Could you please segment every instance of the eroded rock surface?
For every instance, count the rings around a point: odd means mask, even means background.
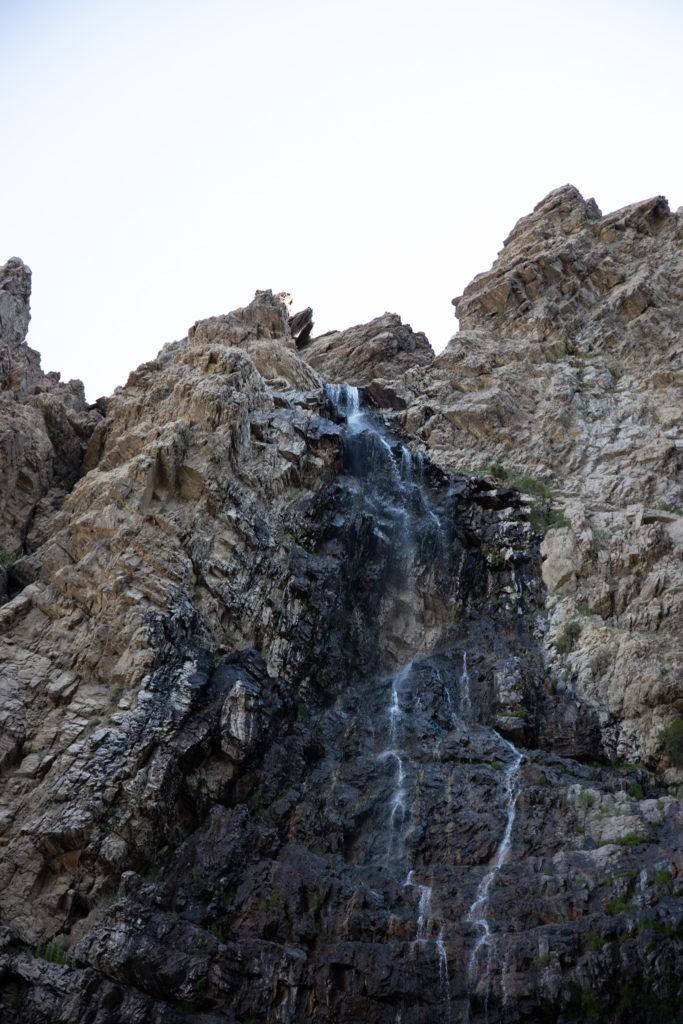
[[[393,379],[400,372],[416,366],[429,366],[435,356],[424,333],[413,331],[410,325],[404,325],[397,314],[386,313],[367,324],[318,336],[299,346],[305,359],[331,382],[351,384],[357,386],[367,385],[379,378]]]
[[[515,226],[491,271],[479,275],[455,302],[462,329],[428,368],[408,370],[394,382],[389,403],[398,411],[391,414],[442,467],[492,473],[498,480],[540,482],[552,488],[557,515],[543,543],[544,577],[554,611],[548,638],[548,665],[569,688],[599,716],[604,741],[613,756],[663,765],[660,732],[681,712],[683,664],[683,434],[680,421],[683,404],[683,221],[660,196],[603,217],[593,200],[586,201],[568,185],[552,193]],[[565,659],[554,654],[568,623],[578,618],[582,633]]]
[[[591,364],[586,323],[618,323],[618,299],[573,282],[566,256],[564,306],[550,278],[534,293],[528,261],[543,267],[574,251],[582,278],[601,244],[629,281],[638,261],[674,260],[678,216],[644,203],[606,219],[571,188],[555,192],[515,229],[498,264],[467,289],[462,332],[437,359],[395,316],[310,342],[311,310],[292,316],[288,296],[264,291],[240,311],[202,321],[135,373],[92,417],[87,452],[64,497],[37,491],[26,554],[4,574],[11,598],[0,610],[0,1009],[9,1024],[132,1021],[453,1023],[676,1020],[681,1002],[681,800],[658,733],[680,706],[680,517],[675,509],[680,468],[654,430],[651,453],[644,424],[679,400],[677,375],[646,378],[643,347],[660,345],[651,362],[676,364],[673,271],[648,293],[659,313],[623,351],[630,391],[622,393],[630,449],[587,443],[573,401],[587,386],[577,367]],[[14,282],[0,311],[4,341],[26,329],[28,277],[11,261]],[[562,317],[576,325],[576,352],[560,355]],[[576,385],[553,403],[547,389],[570,374]],[[35,392],[16,387],[11,402],[34,410]],[[571,429],[554,435],[548,424],[561,406]],[[612,394],[599,382],[591,391],[601,415]],[[536,475],[555,487],[554,516]],[[525,302],[516,301],[515,273],[528,283]],[[616,752],[645,761],[631,766],[610,762]]]
[[[89,408],[85,403],[83,386],[80,381],[60,382],[58,373],[43,374],[38,353],[27,346],[25,340],[30,318],[29,308],[31,273],[21,260],[12,258],[0,270],[0,495],[0,548],[8,565],[40,542],[46,515],[54,511],[79,476],[88,440],[101,415],[97,408]],[[0,603],[13,585],[0,575]]]

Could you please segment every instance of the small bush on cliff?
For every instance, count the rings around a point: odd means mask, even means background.
[[[607,940],[596,931],[591,929],[588,934],[588,948],[593,951],[601,949]]]
[[[496,479],[506,483],[522,492],[545,501],[550,501],[552,497],[551,488],[527,473],[520,474],[512,470],[508,470],[501,462],[488,464],[485,471]]]
[[[508,480],[509,475],[509,471],[499,462],[495,463],[491,463],[487,468],[487,472],[493,477],[502,481]]]
[[[550,501],[552,494],[551,489],[540,481],[527,474],[514,477],[513,482],[516,487],[522,492],[546,501]]]
[[[506,468],[500,461],[489,464],[483,471],[498,481],[529,495],[536,499],[529,508],[529,521],[535,532],[544,533],[551,528],[567,528],[571,526],[571,522],[565,515],[563,511],[551,508],[552,492],[547,485],[528,474],[521,474]]]
[[[683,717],[680,717],[667,728],[660,732],[660,737],[671,763],[676,767],[683,767]]]
[[[566,624],[561,635],[557,640],[555,645],[558,653],[563,654],[569,653],[573,648],[577,639],[581,632],[581,624],[576,620],[572,620]]]
[[[68,956],[57,939],[53,939],[49,941],[39,944],[36,949],[35,956],[49,962],[64,965],[68,963]]]

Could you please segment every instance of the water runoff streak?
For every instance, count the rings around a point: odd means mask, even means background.
[[[415,954],[426,948],[432,948],[438,960],[440,999],[445,1022],[451,1021],[451,999],[449,971],[443,924],[435,919],[432,908],[433,887],[413,881],[414,869],[407,871],[405,837],[408,797],[406,767],[409,756],[403,745],[403,732],[409,727],[408,716],[402,702],[402,696],[416,698],[412,691],[414,660],[410,660],[389,677],[387,713],[388,726],[386,747],[378,754],[378,761],[392,761],[395,765],[394,786],[388,809],[387,838],[383,865],[394,872],[404,872],[404,888],[415,888],[419,896],[416,933],[412,946]],[[416,543],[412,525],[412,515],[424,516],[430,520],[435,551],[443,556],[446,546],[441,522],[431,507],[423,485],[423,460],[414,456],[406,446],[392,448],[373,418],[361,411],[359,389],[340,385],[327,385],[328,394],[339,413],[346,416],[348,435],[367,433],[387,459],[387,469],[394,482],[394,493],[398,495],[399,504],[382,499],[382,513],[393,520],[393,534],[400,551],[404,577],[403,590],[412,609],[412,618],[406,631],[416,633],[415,595],[411,586],[416,553]]]
[[[386,744],[377,755],[377,762],[393,762],[395,774],[387,809],[384,867],[405,879],[402,887],[415,891],[418,902],[415,939],[411,943],[414,956],[432,948],[438,963],[440,1020],[447,1024],[462,1019],[452,1005],[448,958],[444,935],[444,923],[435,916],[432,905],[434,888],[419,878],[419,868],[407,866],[406,833],[411,781],[415,776],[408,749],[411,724],[409,710],[416,711],[420,697],[414,693],[416,662],[414,657],[389,677],[386,710]],[[382,521],[390,520],[393,546],[404,576],[403,595],[408,594],[408,604],[416,605],[411,580],[417,555],[413,521],[418,515],[429,521],[434,550],[445,564],[450,557],[442,522],[431,507],[424,483],[423,459],[413,456],[407,447],[389,443],[375,418],[362,410],[359,391],[355,387],[327,384],[326,390],[339,415],[345,416],[349,442],[360,434],[375,449],[391,482],[390,494],[372,486],[373,468],[369,469],[362,445],[348,457],[352,474],[369,480],[367,498],[370,507]],[[466,919],[477,928],[478,934],[467,966],[468,992],[472,992],[480,970],[481,953],[485,950],[486,1001],[489,991],[493,937],[488,916],[490,890],[509,854],[518,797],[519,771],[523,756],[510,742],[495,734],[510,752],[510,760],[503,775],[506,828],[492,864],[481,880]],[[449,719],[453,726],[471,720],[473,712],[467,658],[465,651],[459,681],[458,712],[438,669],[434,668],[435,677],[441,682]],[[421,635],[414,607],[406,631]]]
[[[513,744],[496,733],[498,737],[510,750],[512,758],[504,773],[504,781],[506,817],[506,826],[503,838],[498,848],[493,864],[480,883],[473,903],[469,911],[467,920],[475,924],[480,931],[470,957],[468,971],[468,980],[471,987],[475,979],[480,951],[485,948],[486,952],[485,971],[485,991],[487,1000],[490,984],[492,937],[487,915],[489,895],[492,884],[506,860],[510,849],[512,832],[516,813],[516,805],[518,797],[519,771],[524,756]]]

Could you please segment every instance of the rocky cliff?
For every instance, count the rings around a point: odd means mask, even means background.
[[[312,337],[312,311],[292,314],[288,296],[261,292],[244,309],[198,322],[105,401],[87,408],[80,385],[43,372],[26,344],[30,272],[13,259],[0,275],[2,568],[0,620],[0,1003],[3,1021],[389,1022],[670,1021],[680,1020],[682,929],[680,838],[683,494],[680,469],[682,223],[661,198],[606,216],[569,186],[550,194],[511,234],[494,266],[455,300],[462,328],[440,356],[393,313],[336,334]]]

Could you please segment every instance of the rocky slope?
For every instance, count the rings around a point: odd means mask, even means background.
[[[415,437],[421,449],[444,467],[492,472],[497,479],[540,481],[554,491],[553,505],[565,514],[544,540],[544,578],[554,610],[548,635],[548,654],[564,685],[599,715],[604,747],[612,756],[664,766],[659,734],[681,710],[680,680],[683,673],[683,431],[681,413],[683,406],[683,219],[661,196],[602,217],[593,199],[586,202],[572,186],[555,190],[515,226],[491,271],[479,275],[455,302],[462,329],[428,369],[407,370],[393,385],[394,404],[404,406],[394,418]],[[568,659],[553,659],[553,650],[570,621],[578,621],[582,631]]]
[[[3,556],[3,567],[0,571],[0,599],[6,591],[6,575],[2,570],[25,549],[30,549],[41,542],[41,521],[56,510],[80,474],[85,450],[91,433],[102,415],[99,408],[87,409],[81,382],[60,383],[59,373],[42,373],[39,354],[24,344],[29,321],[30,270],[16,257],[0,268],[0,494],[0,545]]]
[[[28,270],[12,260],[0,278],[0,322],[7,373],[2,405],[6,552],[5,597],[0,612],[0,1007],[7,1022],[260,1021],[675,1021],[681,1004],[681,775],[662,744],[661,731],[681,714],[681,515],[676,409],[680,409],[680,219],[659,199],[606,217],[569,187],[553,193],[515,228],[496,264],[457,300],[463,328],[440,357],[393,314],[335,335],[311,338],[311,310],[291,316],[288,297],[260,291],[248,307],[198,323],[96,408],[85,408],[80,388],[43,375],[24,339],[28,318]]]

